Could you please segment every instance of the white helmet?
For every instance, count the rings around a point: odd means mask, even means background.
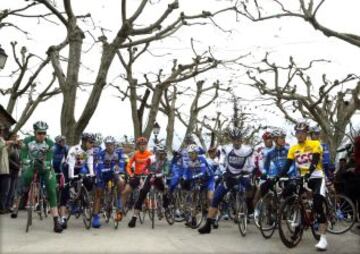
[[[187,148],[187,152],[190,153],[195,153],[193,152],[198,153],[199,149],[197,145],[193,144],[189,145]]]

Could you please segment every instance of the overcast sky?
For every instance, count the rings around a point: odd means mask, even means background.
[[[161,68],[170,70],[172,59],[177,58],[180,63],[190,63],[192,55],[189,38],[194,38],[196,48],[200,53],[210,47],[218,59],[230,59],[244,54],[251,53],[244,61],[249,64],[258,64],[264,56],[265,52],[270,52],[272,61],[286,65],[291,54],[298,63],[306,63],[313,59],[329,59],[332,63],[316,65],[312,74],[319,79],[323,73],[327,73],[329,78],[343,78],[349,73],[359,73],[360,59],[360,49],[337,39],[326,37],[301,20],[289,18],[258,23],[253,23],[239,16],[238,22],[233,14],[216,16],[215,20],[222,28],[232,32],[225,32],[212,25],[201,25],[181,28],[175,35],[162,41],[153,43],[150,47],[151,54],[145,54],[135,66],[136,75],[140,80],[143,73],[156,72]],[[30,33],[28,37],[12,28],[0,29],[0,43],[7,53],[11,55],[11,41],[18,40],[18,48],[25,46],[31,52],[45,58],[47,48],[64,40],[66,34],[63,26],[36,19],[25,19],[13,18],[8,20]],[[113,135],[118,137],[124,134],[132,135],[132,122],[129,102],[116,98],[117,92],[109,88],[104,91],[97,109],[87,129],[89,131],[101,131],[105,135]],[[121,23],[121,1],[111,0],[102,1],[94,0],[72,1],[74,11],[77,15],[91,13],[96,29],[90,21],[86,23],[78,22],[84,31],[89,31],[96,37],[101,35],[99,27],[106,28],[105,32],[110,41],[113,39]],[[360,9],[360,0],[345,0],[339,1],[327,0],[317,15],[320,22],[338,31],[360,34],[360,17],[357,13]],[[235,66],[231,68],[221,68],[196,78],[196,80],[203,79],[209,84],[217,80],[225,84],[232,80],[238,95],[251,100],[257,97],[257,92],[241,84],[245,81],[245,71]],[[59,95],[38,107],[33,115],[22,130],[32,130],[32,123],[37,120],[46,120],[50,126],[49,134],[54,136],[60,133],[60,111],[63,97]],[[92,83],[98,67],[101,45],[97,44],[92,47],[93,41],[87,32],[82,50],[91,50],[82,56],[83,67],[79,80]],[[229,1],[203,0],[179,0],[180,9],[170,17],[170,21],[175,19],[180,11],[190,14],[195,14],[205,10],[215,11],[229,5]],[[276,109],[275,105],[255,110],[256,102],[244,101],[241,103],[264,119],[264,123],[284,126],[285,122],[281,114],[273,115],[263,111]],[[161,0],[158,4],[148,5],[137,24],[144,25],[157,19],[170,1]],[[0,84],[2,88],[12,84],[15,77],[8,77],[16,67],[14,60],[10,55],[5,69],[0,72]],[[108,76],[108,82],[127,86],[118,76],[125,71],[115,58]],[[223,95],[205,112],[214,112],[220,110],[225,113],[230,111],[229,103],[219,103],[224,100]],[[1,9],[12,9],[24,6],[27,2],[20,0],[2,1]],[[90,92],[78,93],[76,113],[78,117]],[[49,65],[38,81],[44,86],[50,80],[52,69]],[[25,97],[17,105],[13,115],[15,119],[19,118],[26,99]],[[185,128],[178,122],[176,128],[175,143],[179,142],[178,136],[182,136]],[[159,114],[158,119],[162,128],[160,136],[165,136],[166,118]],[[184,114],[187,114],[190,97],[180,100]],[[129,2],[129,12],[141,1],[133,0]],[[195,79],[181,84],[181,87],[194,86]],[[6,107],[7,97],[1,96],[0,103]],[[36,8],[31,13],[46,12],[45,8]],[[62,56],[67,56],[67,49],[62,51]],[[61,10],[61,1],[56,1]],[[290,0],[286,2],[297,2],[297,0]]]

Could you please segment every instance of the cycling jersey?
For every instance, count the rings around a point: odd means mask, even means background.
[[[68,146],[62,146],[56,143],[55,144],[53,147],[53,159],[52,163],[54,169],[56,173],[58,173],[62,172],[62,166],[64,163],[66,159],[66,157],[68,153]]]
[[[214,191],[215,187],[214,174],[207,163],[206,159],[203,157],[198,156],[195,160],[189,160],[188,163],[188,167],[184,169],[183,177],[185,181],[191,181],[196,178],[202,178],[204,181],[202,185],[202,188],[207,188],[208,191]]]
[[[149,165],[149,159],[152,154],[151,151],[147,150],[146,150],[143,152],[139,151],[136,151],[129,161],[126,168],[127,173],[131,176],[135,175],[139,175],[146,174],[145,170],[146,170]],[[132,171],[132,167],[135,162],[135,169],[133,173]]]
[[[35,169],[37,170],[42,179],[45,183],[49,200],[50,205],[51,209],[57,206],[56,185],[56,178],[52,165],[53,152],[52,148],[54,144],[53,141],[47,138],[42,142],[37,142],[34,136],[29,136],[24,139],[20,154],[21,162],[24,169],[24,172],[21,177],[21,182],[24,186],[23,190],[27,190],[32,180],[34,173]]]
[[[301,175],[302,176],[303,176],[308,173],[309,173],[309,169],[311,164],[312,159],[312,155],[316,153],[320,154],[320,160],[311,176],[312,177],[323,177],[324,175],[321,158],[323,153],[321,145],[319,141],[309,140],[308,139],[303,143],[299,143],[291,147],[288,153],[288,159],[294,160],[297,169]]]
[[[245,172],[250,173],[254,170],[253,149],[247,145],[243,145],[239,148],[241,149],[236,149],[231,146],[227,146],[222,148],[222,151],[220,159],[220,165],[224,167],[226,171],[231,173],[232,174],[238,174],[242,172]]]
[[[281,147],[275,147],[267,153],[264,164],[264,171],[267,175],[271,177],[279,175],[285,167],[287,161],[287,157],[289,149],[289,146],[285,145]],[[295,176],[296,174],[294,165],[292,165],[287,173],[290,176]]]
[[[93,156],[93,150],[91,149],[86,151],[82,149],[81,145],[77,145],[70,148],[68,153],[67,160],[69,174],[69,178],[74,178],[75,173],[79,173],[79,172],[83,167],[87,167],[87,171],[88,170],[90,175],[94,177],[94,172],[93,165],[94,161]]]
[[[258,175],[266,173],[264,167],[265,159],[267,155],[273,148],[274,147],[260,147],[258,148],[257,148],[255,153],[254,154],[254,161],[255,167],[257,170],[256,174]]]
[[[149,171],[153,174],[157,174],[162,173],[164,177],[165,176],[168,176],[170,172],[170,164],[168,160],[166,159],[162,160],[158,160],[156,157],[156,155],[152,155],[151,157],[150,155],[150,162]]]

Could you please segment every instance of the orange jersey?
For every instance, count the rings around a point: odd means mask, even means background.
[[[150,157],[152,154],[150,151],[146,150],[144,152],[140,152],[138,149],[131,158],[128,163],[126,169],[128,174],[131,176],[134,174],[137,175],[142,175],[149,164],[149,161]],[[132,170],[132,166],[134,162],[135,164],[135,170],[133,174]]]

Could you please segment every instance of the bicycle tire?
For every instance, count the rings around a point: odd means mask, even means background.
[[[82,187],[81,192],[81,206],[83,221],[85,228],[89,230],[91,228],[92,210],[92,204],[91,199],[87,190],[85,187]]]
[[[259,229],[262,235],[265,239],[270,239],[274,233],[276,228],[277,222],[277,202],[275,196],[271,193],[267,193],[260,202],[259,207]],[[266,227],[265,226],[266,224],[270,226]]]
[[[246,236],[247,230],[247,208],[245,200],[241,197],[240,198],[240,194],[237,194],[236,201],[236,214],[238,227],[240,232],[243,237]]]
[[[33,203],[34,199],[33,195],[34,189],[34,183],[32,183],[30,189],[28,193],[28,201],[29,199],[27,206],[28,204],[27,211],[27,217],[26,232],[29,232],[30,227],[32,224],[32,219]]]
[[[351,199],[344,195],[340,194],[335,194],[337,195],[333,195],[334,199],[329,201],[333,201],[328,208],[328,224],[327,231],[332,234],[336,234],[338,235],[343,234],[348,231],[352,228],[356,221],[356,218],[358,213],[354,204]],[[349,221],[348,225],[343,229],[341,230],[336,230],[336,223],[340,220],[345,220]],[[343,211],[342,207],[348,207],[348,210],[344,211]],[[340,198],[341,199],[342,199],[344,203],[340,202],[338,202]],[[338,203],[342,204],[339,208],[338,205],[337,207]],[[346,201],[347,205],[343,205]],[[336,204],[334,205],[334,200]]]
[[[281,206],[279,214],[279,222],[278,220],[280,238],[284,245],[289,248],[293,248],[298,245],[302,238],[304,228],[304,224],[303,211],[300,203],[296,195],[287,198]],[[288,238],[286,234],[286,230],[290,230],[291,236]],[[288,220],[288,216],[292,217],[291,216],[295,214],[295,219]],[[294,225],[290,225],[292,221]]]

